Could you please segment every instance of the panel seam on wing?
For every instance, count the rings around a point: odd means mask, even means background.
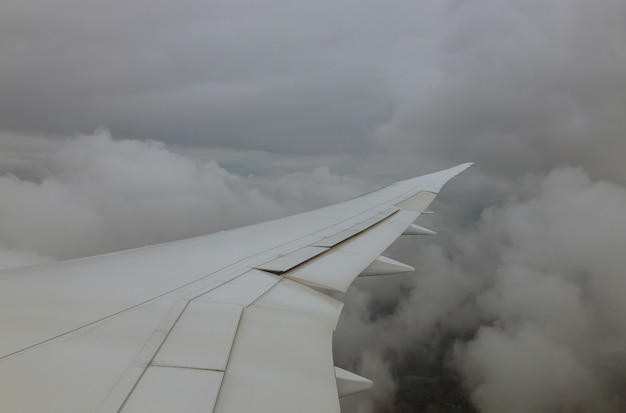
[[[247,308],[249,306],[244,306],[241,312],[233,338],[230,348],[226,363],[224,369],[224,375],[221,382],[218,390],[216,400],[215,398],[214,410],[217,408],[220,398],[226,377],[226,372],[228,371],[228,367],[231,361],[233,354],[234,347],[238,336],[240,332],[240,328]],[[271,287],[268,291],[275,287],[276,283],[275,285]]]
[[[357,227],[370,220],[383,215],[380,219],[361,229],[353,235],[350,236],[336,243],[330,247],[319,247],[315,245],[321,241],[319,240],[314,242],[298,250],[293,251],[292,254],[297,253],[302,250],[309,247],[326,248],[326,250],[320,252],[292,266],[285,270],[273,270],[269,269],[267,264],[272,262],[274,260],[271,260],[254,268],[271,274],[280,276],[284,276],[289,273],[308,263],[318,259],[323,259],[324,255],[328,254],[329,252],[338,250],[349,241],[363,235],[372,229],[382,224],[390,219],[401,210],[393,207],[375,216],[354,224],[351,226],[327,237],[328,238],[345,231],[350,231],[351,228]],[[288,254],[282,257],[290,255]]]
[[[167,339],[178,321],[179,321],[187,307],[189,306],[190,300],[188,300],[183,307],[175,321],[171,325],[154,352],[149,361],[145,365],[140,375],[133,385],[121,404],[117,411],[118,413],[122,411],[124,407],[137,387],[138,383],[139,383],[146,373],[148,368],[151,364]],[[164,330],[160,330],[158,326],[154,333]],[[167,315],[166,315],[164,319],[167,319]]]

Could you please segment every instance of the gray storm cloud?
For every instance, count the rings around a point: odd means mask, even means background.
[[[483,412],[617,412],[626,410],[626,284],[624,250],[626,243],[626,81],[626,6],[622,0],[542,0],[286,2],[145,2],[138,0],[101,3],[31,0],[2,2],[0,14],[0,256],[3,267],[82,256],[176,239],[264,220],[350,198],[384,183],[470,160],[478,165],[450,185],[433,206],[440,214],[419,220],[440,233],[434,239],[402,239],[387,254],[417,267],[416,275],[359,280],[349,293],[335,341],[336,363],[377,380],[375,389],[359,399],[349,400],[345,409],[367,413],[391,406],[400,374],[417,360],[458,375],[476,407]],[[92,131],[103,125],[113,131],[114,140],[106,130],[65,140],[76,131]]]
[[[439,42],[424,60],[422,55],[405,57],[407,65],[429,68],[437,76],[425,92],[416,94],[420,98],[398,100],[390,121],[379,125],[377,139],[403,149],[461,161],[470,157],[493,175],[517,176],[529,171],[548,172],[558,165],[569,163],[585,165],[594,177],[626,182],[626,176],[621,159],[626,150],[624,109],[626,105],[626,89],[622,74],[626,71],[626,52],[623,41],[626,31],[626,8],[622,2],[610,0],[591,3],[579,0],[560,0],[548,2],[534,0],[506,1],[481,0],[476,2],[453,2],[441,21],[441,28],[433,38]],[[412,79],[413,90],[419,90],[422,80]]]

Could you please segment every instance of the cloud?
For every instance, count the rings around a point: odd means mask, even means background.
[[[390,121],[378,127],[378,140],[404,151],[411,150],[460,161],[471,158],[491,173],[513,177],[531,171],[547,173],[556,166],[566,163],[586,165],[594,176],[626,183],[626,177],[615,154],[625,152],[623,132],[626,127],[622,114],[626,106],[626,90],[620,76],[626,69],[626,58],[621,40],[626,34],[623,5],[613,0],[590,3],[578,0],[560,0],[548,3],[540,1],[502,1],[483,0],[476,2],[455,2],[442,17],[440,32],[435,37],[439,42],[427,64],[408,54],[404,56],[406,65],[417,66],[431,65],[431,72],[437,74],[427,90],[417,94],[418,99],[399,100]]]
[[[535,411],[542,412],[565,411],[619,411],[619,402],[603,398],[602,390],[580,363],[576,354],[567,345],[560,345],[546,338],[545,331],[539,331],[531,325],[522,328],[518,331],[506,333],[500,330],[487,327],[482,327],[466,352],[459,356],[464,372],[475,388],[472,394],[473,399],[482,412],[522,412]]]
[[[0,87],[14,99],[0,103],[0,125],[12,131],[70,134],[106,125],[118,136],[154,139],[196,146],[222,146],[269,150],[284,153],[322,153],[366,151],[372,148],[374,126],[391,114],[390,98],[385,94],[380,75],[384,68],[386,46],[398,35],[387,35],[388,28],[376,23],[379,18],[410,23],[403,15],[409,3],[396,10],[375,3],[351,2],[340,5],[333,2],[301,4],[276,0],[261,5],[247,1],[212,3],[190,0],[173,5],[167,2],[115,1],[105,6],[65,0],[52,6],[44,1],[30,0],[28,4],[13,2],[3,8],[0,27],[0,43],[9,54],[0,67]],[[371,65],[371,46],[381,58],[380,64]],[[355,12],[357,17],[348,23],[341,15]],[[363,44],[363,33],[374,40]]]
[[[53,261],[51,258],[39,255],[30,251],[18,250],[13,250],[0,248],[0,270],[5,269],[46,263]]]
[[[443,352],[445,364],[440,366],[441,371],[452,370],[461,375],[475,405],[483,412],[623,411],[625,406],[626,330],[624,326],[626,280],[623,276],[622,248],[626,243],[626,188],[614,184],[594,180],[581,168],[562,167],[547,174],[523,178],[514,194],[500,204],[485,209],[477,222],[467,221],[465,227],[445,228],[434,242],[418,240],[419,249],[404,243],[392,251],[395,256],[417,267],[417,276],[401,281],[409,290],[391,311],[372,319],[376,288],[364,292],[363,282],[357,282],[358,294],[346,303],[344,324],[340,324],[337,356],[357,367],[360,353],[365,360],[372,351],[395,364],[395,369],[384,369],[392,379],[411,353],[422,364],[432,363]],[[379,284],[399,282],[392,279],[381,279]],[[373,401],[380,395],[371,394]]]
[[[623,212],[626,202],[626,189],[602,181],[592,182],[582,169],[565,169],[554,170],[543,181],[538,196],[500,209],[487,219],[497,221],[495,227],[503,230],[504,244],[500,249],[500,261],[491,284],[478,297],[476,303],[485,320],[490,320],[490,324],[480,327],[474,339],[462,346],[466,351],[461,363],[470,380],[474,399],[484,411],[501,411],[503,403],[519,406],[519,411],[549,411],[569,410],[592,411],[622,411],[626,403],[623,398],[626,360],[625,329],[621,321],[626,314],[623,296],[626,281],[622,275],[619,250],[626,241],[626,223]],[[597,214],[588,215],[592,207],[597,209]]]
[[[56,148],[60,143],[60,139],[50,136],[41,136],[13,133],[0,131],[0,174],[14,175],[28,180],[35,181],[41,178],[46,173],[44,160],[48,154]]]
[[[114,140],[106,130],[98,130],[92,135],[81,135],[66,141],[47,155],[46,175],[36,182],[8,175],[0,177],[0,193],[3,201],[0,205],[0,247],[63,259],[119,250],[203,234],[282,216],[354,196],[370,186],[360,180],[338,177],[325,168],[315,169],[309,173],[301,172],[288,174],[278,177],[242,177],[224,170],[215,162],[199,162],[172,152],[161,143],[153,141]]]
[[[165,2],[115,1],[102,5],[66,0],[55,3],[31,0],[5,3],[0,20],[0,44],[5,51],[0,68],[0,86],[10,98],[0,102],[0,129],[14,132],[70,135],[77,131],[92,131],[103,124],[119,137],[151,139],[192,147],[223,147],[303,155],[410,153],[415,161],[435,167],[471,159],[479,162],[485,170],[511,178],[529,171],[546,173],[562,163],[589,164],[591,176],[625,182],[624,170],[616,167],[624,150],[622,134],[626,126],[622,114],[626,105],[622,74],[626,69],[622,1],[555,0],[548,3],[539,0],[421,1],[398,0],[388,4],[366,1],[292,3],[282,0],[272,0],[261,5],[245,0],[211,3],[189,0],[173,4]]]

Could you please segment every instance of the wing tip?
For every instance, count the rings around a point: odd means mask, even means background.
[[[422,186],[426,190],[430,192],[437,193],[443,188],[443,186],[453,178],[472,166],[475,162],[467,162],[447,169],[425,175],[420,176],[399,182],[405,184],[409,184],[417,186]]]
[[[444,172],[448,171],[454,173],[453,177],[454,176],[461,173],[475,164],[474,162],[465,162],[467,163],[460,164],[446,170],[440,172]]]

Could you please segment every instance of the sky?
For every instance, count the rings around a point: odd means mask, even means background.
[[[345,408],[370,413],[390,402],[398,379],[394,372],[411,355],[426,359],[445,342],[444,367],[458,374],[472,402],[482,412],[623,411],[626,407],[626,281],[622,249],[626,242],[626,42],[626,4],[619,0],[353,1],[150,1],[7,0],[0,4],[0,262],[1,268],[91,255],[227,229],[333,203],[389,183],[472,160],[477,165],[449,185],[433,206],[439,214],[419,220],[438,231],[438,237],[400,240],[388,254],[416,267],[416,274],[358,281],[344,298],[346,304],[335,342],[336,361],[377,381],[374,389]]]

